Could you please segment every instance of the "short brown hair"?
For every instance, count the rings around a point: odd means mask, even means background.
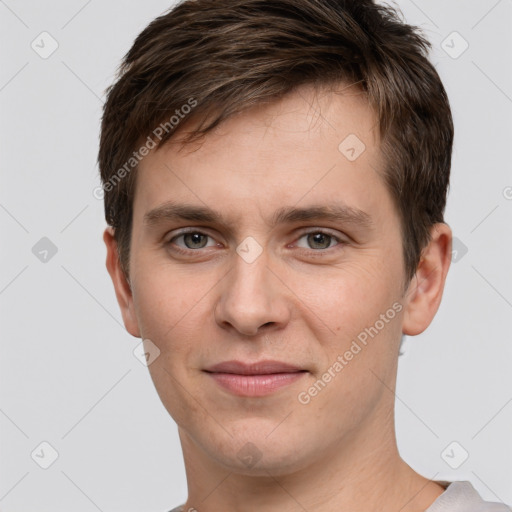
[[[376,113],[385,166],[384,179],[400,214],[406,283],[414,276],[423,249],[430,241],[430,228],[434,223],[442,222],[448,188],[453,138],[453,123],[447,95],[438,74],[428,59],[429,44],[416,27],[403,23],[395,9],[367,0],[185,0],[153,21],[141,32],[121,63],[116,83],[108,88],[102,121],[98,161],[103,185],[106,221],[114,228],[122,268],[128,277],[136,169],[135,151],[141,140],[154,141],[155,128],[161,126],[157,148],[175,134],[172,118],[182,120],[186,105],[194,105],[192,116],[201,120],[186,140],[192,141],[203,136],[228,117],[258,103],[276,100],[301,85],[321,86],[336,82],[358,84]]]

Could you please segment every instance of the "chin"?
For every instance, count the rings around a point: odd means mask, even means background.
[[[200,443],[211,458],[231,472],[251,476],[260,476],[264,477],[286,475],[299,471],[312,463],[322,447],[307,446],[304,442],[304,433],[284,428],[279,432],[274,421],[269,429],[269,421],[257,421],[248,425],[237,425],[238,433],[234,433],[232,438],[226,435],[218,442],[212,444],[212,437],[203,438]]]
[[[271,453],[266,449],[261,450],[249,442],[237,452],[231,453],[215,454],[218,462],[229,471],[238,474],[250,476],[259,476],[263,477],[288,475],[299,471],[308,465],[304,459],[305,454],[297,452],[297,447],[292,447],[288,450],[282,449],[280,453],[273,451]]]

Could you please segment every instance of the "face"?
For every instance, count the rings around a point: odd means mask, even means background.
[[[398,214],[383,180],[376,120],[364,97],[356,89],[317,92],[305,87],[277,102],[253,108],[224,122],[198,146],[181,147],[178,138],[144,158],[139,166],[135,196],[130,264],[131,291],[124,317],[129,332],[144,339],[150,353],[159,354],[148,368],[163,404],[178,424],[183,444],[229,470],[254,474],[268,470],[276,474],[298,469],[327,456],[336,445],[388,427],[393,396],[382,382],[393,387],[404,312],[402,244]]]

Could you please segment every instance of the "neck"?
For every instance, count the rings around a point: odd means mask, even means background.
[[[388,410],[386,421],[374,414],[373,421],[345,434],[329,447],[328,453],[318,454],[315,460],[286,475],[276,475],[268,471],[257,476],[238,473],[234,470],[230,470],[213,460],[180,428],[180,434],[186,468],[189,496],[183,511],[214,512],[225,509],[234,512],[290,512],[300,510],[321,510],[325,512],[348,510],[355,512],[398,510],[402,512],[424,512],[444,490],[440,485],[419,475],[402,460],[397,450],[394,426],[394,415]]]

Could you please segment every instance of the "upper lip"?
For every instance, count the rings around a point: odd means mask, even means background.
[[[254,363],[247,363],[235,360],[231,360],[216,364],[205,369],[205,371],[212,373],[226,373],[244,375],[260,375],[282,373],[290,373],[304,371],[302,368],[283,362],[270,360],[266,360]]]

